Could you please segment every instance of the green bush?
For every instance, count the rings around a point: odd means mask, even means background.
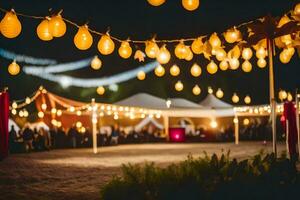
[[[299,175],[290,161],[283,156],[279,159],[275,159],[274,154],[265,154],[261,153],[248,160],[237,161],[236,159],[229,160],[229,153],[223,154],[218,158],[216,154],[209,157],[206,153],[204,158],[195,158],[188,156],[187,160],[177,164],[172,164],[165,168],[156,167],[153,163],[147,163],[144,165],[136,165],[128,164],[122,166],[122,176],[113,178],[101,191],[101,196],[103,200],[181,200],[218,199],[277,199],[281,198],[286,199],[295,195],[300,186],[300,182]]]

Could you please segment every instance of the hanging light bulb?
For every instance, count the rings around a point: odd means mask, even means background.
[[[293,97],[291,93],[289,91],[287,95],[287,100],[290,101],[294,100],[293,99]]]
[[[58,109],[60,110],[57,110],[56,114],[57,116],[61,116],[62,114],[62,110]]]
[[[103,55],[107,55],[111,54],[114,50],[115,49],[115,45],[113,41],[110,37],[108,33],[104,34],[106,35],[102,35],[98,43],[97,48],[98,46],[98,51]],[[129,49],[127,48],[128,51],[130,51]],[[132,49],[131,51],[132,52]],[[131,56],[131,53],[130,54]]]
[[[62,37],[66,32],[66,24],[63,19],[61,15],[62,14],[59,14],[55,16],[52,16],[49,22],[49,26],[53,37]]]
[[[196,63],[194,63],[191,68],[190,71],[190,73],[193,75],[191,76],[198,77],[201,75],[202,71],[201,67]]]
[[[191,49],[189,49],[191,48],[187,46],[188,54],[186,58],[184,59],[187,61],[191,61],[193,58],[193,53]]]
[[[293,11],[293,14],[297,16],[299,16],[300,14],[300,3],[298,3],[295,7]]]
[[[147,0],[149,4],[151,4],[153,6],[159,6],[163,4],[163,2],[164,4],[166,0]]]
[[[200,38],[195,39],[192,44],[191,47],[192,51],[196,54],[200,54],[202,53],[204,44],[203,45],[202,37],[198,37]]]
[[[237,29],[235,27],[233,28],[228,30],[224,33],[224,37],[226,41],[226,42],[231,43],[233,43],[241,40],[241,32]]]
[[[161,77],[165,74],[165,70],[163,66],[159,65],[155,68],[155,72],[154,70],[156,76]]]
[[[222,98],[224,96],[224,92],[219,88],[216,93],[216,95],[218,98]]]
[[[14,116],[15,115],[17,114],[17,110],[16,109],[12,109],[11,112]]]
[[[182,5],[185,9],[189,11],[193,11],[197,9],[198,8],[200,3],[199,0],[182,0]]]
[[[227,55],[226,51],[222,48],[218,48],[216,51],[216,59],[219,61],[223,61],[226,57]]]
[[[284,90],[280,90],[279,93],[279,99],[282,101],[286,99],[287,97],[287,92]]]
[[[267,53],[264,47],[259,47],[256,52],[256,57],[259,58],[265,58],[267,55]]]
[[[139,71],[137,75],[137,78],[140,80],[144,80],[146,77],[146,75],[144,71]]]
[[[96,91],[99,95],[103,95],[105,92],[105,88],[103,86],[99,86],[96,90]]]
[[[167,64],[169,61],[171,56],[170,53],[166,47],[166,45],[163,45],[159,50],[159,51],[156,58],[157,60],[160,64]]]
[[[195,85],[192,90],[193,94],[197,96],[198,94],[199,96],[201,92],[201,88],[197,85]]]
[[[251,72],[252,68],[252,64],[247,60],[245,60],[242,64],[242,69],[243,71],[249,73],[247,72]]]
[[[24,114],[22,110],[20,110],[19,113],[19,117],[24,117]]]
[[[212,59],[211,62],[207,65],[207,69],[208,73],[213,74],[214,74],[218,71],[218,67],[214,62]]]
[[[144,53],[140,50],[136,50],[135,54],[134,55],[134,59],[136,59],[140,62],[144,62],[145,60],[145,55],[146,57],[145,53]]]
[[[51,31],[49,23],[50,19],[51,18],[46,17],[47,18],[43,20],[37,27],[36,31],[39,38],[44,41],[49,41],[53,39],[52,31]]]
[[[236,58],[231,58],[233,59],[229,59],[229,61],[230,69],[234,70],[238,69],[238,68],[240,64],[239,60]]]
[[[157,55],[159,51],[159,48],[154,39],[153,40],[147,41],[146,40],[145,47],[145,51],[146,55],[150,58],[156,58]]]
[[[118,51],[119,55],[123,58],[126,59],[130,57],[132,53],[132,49],[128,41],[123,41],[121,44],[121,45]]]
[[[176,45],[174,52],[177,58],[181,59],[185,59],[188,55],[189,53],[188,48],[184,43],[182,40],[180,43]]]
[[[84,26],[79,27],[78,31],[74,37],[74,43],[77,48],[81,50],[86,50],[90,48],[93,42],[93,38],[88,29],[88,26],[86,25],[82,25]]]
[[[252,48],[244,48],[242,52],[242,58],[246,60],[250,60],[253,54],[252,50],[250,49]]]
[[[284,49],[280,54],[279,57],[280,61],[284,64],[286,64],[290,62],[291,58],[285,51],[284,53]]]
[[[235,92],[232,97],[232,102],[234,103],[238,103],[239,102],[239,98]]]
[[[261,68],[262,68],[266,67],[267,63],[265,59],[263,58],[259,58],[257,62],[257,66]]]
[[[214,33],[210,36],[209,41],[209,42],[213,49],[217,48],[221,46],[221,41],[217,34],[218,33]]]
[[[57,110],[56,108],[52,108],[51,111],[52,114],[56,114]]]
[[[182,91],[184,86],[183,85],[181,81],[177,81],[175,85],[176,92],[177,91]]]
[[[17,109],[18,105],[16,102],[13,102],[12,104],[12,108],[15,109]]]
[[[9,74],[14,76],[18,74],[19,74],[20,70],[20,66],[15,62],[17,61],[13,61],[8,67],[8,70]]]
[[[213,89],[210,87],[208,87],[208,94],[213,94]]]
[[[244,101],[246,104],[250,104],[251,102],[251,98],[248,94],[244,99]]]
[[[18,36],[21,32],[22,28],[22,26],[14,10],[13,9],[10,11],[6,12],[6,13],[4,17],[1,21],[0,24],[1,24],[1,28],[0,30],[3,36],[4,36],[7,38],[14,38]]]
[[[47,104],[45,103],[44,102],[41,106],[42,110],[46,110],[47,108]]]
[[[226,71],[228,69],[229,65],[227,61],[225,60],[224,60],[219,63],[219,67],[222,71]]]
[[[97,57],[99,56],[96,56],[92,59],[91,64],[92,69],[97,70],[99,70],[100,69],[102,65],[102,61]]]
[[[248,118],[245,118],[243,121],[243,125],[247,126],[247,124],[248,126],[250,122]]]
[[[170,69],[170,74],[173,76],[178,76],[180,73],[180,69],[175,63]]]
[[[31,99],[28,97],[26,97],[25,102],[26,104],[30,104],[31,103]]]

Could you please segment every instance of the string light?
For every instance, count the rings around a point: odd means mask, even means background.
[[[41,21],[41,22],[37,27],[36,31],[37,35],[39,38],[40,39],[44,41],[49,41],[53,39],[53,37],[52,33],[50,29],[50,18],[46,17],[47,18]]]
[[[170,74],[173,76],[178,76],[180,73],[180,69],[175,63],[170,69]]]
[[[166,47],[166,45],[163,45],[159,50],[159,51],[156,57],[157,61],[161,64],[167,64],[169,61],[171,56],[170,53]]]
[[[182,91],[184,87],[181,81],[177,81],[175,85],[176,92],[177,91]]]
[[[13,61],[8,67],[8,71],[10,75],[15,76],[15,75],[19,74],[20,70],[20,66],[15,62],[17,61]]]
[[[197,85],[195,85],[192,90],[193,94],[197,96],[200,95],[201,91],[201,88]]]
[[[232,97],[232,102],[234,103],[238,103],[239,102],[239,98],[235,92]]]
[[[200,66],[196,63],[194,63],[191,68],[190,71],[192,75],[192,76],[197,77],[199,77],[201,75],[202,71]]]
[[[76,47],[80,50],[86,50],[90,48],[91,47],[93,42],[93,38],[89,31],[87,24],[79,27],[78,31],[74,37],[74,43]]]
[[[108,33],[104,34],[106,35],[102,35],[98,43],[98,48],[99,52],[103,55],[108,55],[112,53],[114,51],[115,45]]]
[[[267,64],[266,60],[263,58],[259,58],[257,62],[257,66],[261,68],[265,68]]]
[[[137,75],[137,78],[140,80],[144,80],[146,77],[146,75],[144,71],[139,71]]]
[[[166,0],[147,0],[149,4],[151,4],[153,6],[159,6],[163,4],[163,2],[164,4]]]
[[[131,56],[132,52],[132,48],[130,46],[129,42],[125,41],[124,40],[121,44],[121,45],[118,51],[119,54],[122,58],[127,59]]]
[[[21,32],[22,28],[22,26],[14,10],[12,9],[11,11],[7,11],[4,17],[1,21],[0,24],[1,24],[1,28],[0,30],[3,36],[4,36],[7,38],[14,38],[18,36]]]
[[[161,77],[165,74],[165,70],[163,66],[159,65],[155,68],[155,72],[154,70],[156,76]]]
[[[92,59],[91,64],[92,69],[97,70],[99,70],[100,69],[102,65],[102,61],[97,57],[99,56],[96,56]]]
[[[244,101],[246,104],[250,104],[251,102],[251,98],[248,94],[244,99]]]
[[[252,70],[252,64],[247,60],[245,60],[242,64],[242,70],[247,73],[251,72]]]
[[[98,91],[96,92],[100,95],[103,95],[105,92],[105,88],[103,86],[99,86],[96,91]]]
[[[220,70],[225,71],[228,69],[229,65],[227,61],[225,60],[224,60],[220,62],[219,65]]]
[[[66,32],[66,24],[63,19],[61,15],[61,11],[60,13],[54,16],[52,16],[49,22],[49,28],[50,26],[51,33],[53,37],[62,37]]]
[[[199,0],[182,0],[182,5],[185,9],[189,11],[193,11],[197,9],[198,8],[200,3],[199,4]]]
[[[214,62],[212,59],[211,62],[207,65],[207,69],[208,73],[213,74],[214,74],[218,71],[218,67]]]
[[[222,98],[224,96],[224,92],[219,88],[216,93],[216,95],[218,98]]]

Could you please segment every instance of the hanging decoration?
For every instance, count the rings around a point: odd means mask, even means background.
[[[53,39],[52,30],[51,32],[50,25],[50,19],[49,17],[45,17],[47,18],[45,19],[38,25],[36,30],[37,34],[37,35],[41,40],[45,41],[49,41]]]
[[[192,75],[192,76],[197,77],[199,77],[201,75],[202,71],[201,67],[196,63],[194,63],[191,68],[190,71]]]
[[[140,80],[144,80],[146,77],[146,73],[143,71],[139,71],[137,74],[137,78]]]
[[[11,11],[7,11],[4,17],[1,21],[0,24],[1,24],[1,28],[0,30],[3,36],[7,38],[14,38],[18,36],[21,32],[22,28],[22,26],[14,10],[12,9]]]
[[[221,98],[219,99],[223,98],[224,94],[224,92],[219,88],[216,93],[216,97]]]
[[[232,97],[232,102],[234,103],[238,103],[239,102],[239,98],[235,92]]]
[[[161,64],[167,64],[169,61],[171,56],[170,53],[166,47],[166,45],[163,45],[159,50],[156,57],[157,61]]]
[[[51,33],[53,37],[62,37],[66,32],[66,24],[63,19],[61,15],[62,11],[62,10],[56,15],[51,17],[50,22],[49,20],[49,25]]]
[[[158,65],[155,69],[155,71],[154,71],[156,76],[160,77],[164,76],[165,72],[165,70],[163,66],[162,65]]]
[[[119,54],[122,58],[127,59],[131,56],[132,52],[132,48],[130,46],[129,42],[125,41],[124,40],[121,44],[120,49],[119,47],[118,52]]]
[[[20,66],[15,62],[17,61],[13,61],[8,67],[8,70],[9,74],[14,76],[18,74],[19,74],[20,70]]]
[[[147,0],[149,4],[151,4],[153,6],[159,6],[165,3],[166,0]]]
[[[177,81],[175,85],[176,92],[177,91],[182,91],[184,87],[181,81]]]
[[[200,3],[199,0],[182,0],[182,5],[185,9],[189,11],[193,11],[197,9],[198,8]]]
[[[195,85],[192,90],[193,94],[197,96],[200,95],[201,91],[201,88],[197,85]]]
[[[88,26],[86,25],[82,25],[84,26],[80,26],[77,33],[76,34],[74,38],[74,43],[76,47],[80,50],[85,50],[89,49],[92,45],[93,41],[93,38],[88,29]]]
[[[98,48],[99,52],[103,55],[108,55],[112,53],[114,51],[115,45],[111,38],[110,37],[110,36],[108,32],[104,35],[102,35],[98,43]],[[129,51],[130,51],[130,55],[129,56],[131,55],[131,47],[130,47],[128,42],[123,44],[127,50],[128,51]],[[126,53],[128,54],[125,56],[128,56],[129,52]],[[128,47],[129,45],[129,49]],[[122,53],[124,53],[123,51]],[[124,54],[123,55],[124,57]]]
[[[244,99],[244,101],[246,104],[250,104],[251,102],[251,98],[248,94]]]
[[[91,68],[95,70],[99,70],[100,69],[102,65],[102,61],[97,57],[99,56],[96,56],[92,59],[91,64]]]
[[[96,92],[100,95],[103,95],[105,92],[105,88],[103,86],[99,86],[96,91],[98,91]]]
[[[178,76],[180,73],[180,69],[175,63],[170,69],[170,74],[173,76]]]

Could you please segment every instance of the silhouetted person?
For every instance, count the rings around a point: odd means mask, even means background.
[[[25,128],[23,132],[23,139],[26,146],[27,149],[28,147],[28,151],[31,151],[33,148],[32,144],[33,138],[33,134],[34,132],[30,129],[28,125],[25,125]]]

